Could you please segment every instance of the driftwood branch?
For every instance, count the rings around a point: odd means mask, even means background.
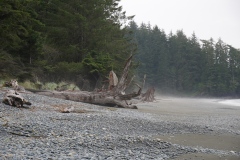
[[[116,95],[117,94],[121,94],[125,92],[123,91],[125,91],[127,87],[127,83],[128,73],[131,65],[132,59],[132,54],[128,59],[126,63],[121,77],[118,84],[117,85],[114,91]]]

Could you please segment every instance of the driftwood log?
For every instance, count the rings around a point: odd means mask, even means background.
[[[82,91],[78,92],[62,91],[63,92],[51,91],[46,91],[44,92],[38,92],[38,94],[52,97],[59,98],[67,100],[71,100],[74,101],[87,103],[94,104],[102,105],[107,106],[115,106],[123,108],[127,108],[136,109],[138,108],[134,105],[129,104],[125,101],[132,98],[132,95],[124,95],[124,98],[123,95],[115,96],[113,96],[106,92],[104,94],[103,92],[99,93],[95,92],[96,93],[90,92],[86,92]],[[137,92],[136,95],[138,95]]]
[[[3,86],[7,87],[11,87],[12,88],[16,91],[22,92],[26,92],[25,91],[24,87],[20,86],[17,81],[18,80],[13,79],[12,80],[5,82]]]
[[[48,91],[36,92],[39,94],[58,98],[75,101],[88,103],[101,105],[108,106],[115,106],[123,108],[126,108],[137,109],[137,106],[133,105],[132,104],[127,102],[129,100],[140,95],[141,93],[141,88],[138,84],[139,90],[135,92],[128,94],[124,94],[126,89],[127,88],[129,84],[128,77],[128,73],[132,60],[132,56],[130,56],[126,63],[121,77],[118,83],[116,84],[112,84],[114,83],[110,81],[110,85],[109,90],[105,91],[94,92],[80,91],[77,92],[65,91],[60,92],[56,91]]]
[[[3,100],[2,102],[8,105],[19,107],[23,107],[24,104],[29,105],[31,105],[31,103],[24,98],[21,94],[14,90],[7,90],[5,94],[4,95]]]

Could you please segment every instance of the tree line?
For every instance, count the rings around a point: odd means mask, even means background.
[[[126,60],[130,54],[134,54],[135,62],[130,73],[138,76],[141,80],[147,73],[147,85],[155,87],[164,92],[182,92],[191,94],[221,96],[230,95],[236,95],[240,94],[240,71],[239,67],[240,59],[240,51],[232,46],[225,43],[220,39],[216,42],[212,39],[206,40],[199,40],[193,32],[192,37],[187,37],[182,30],[167,35],[164,31],[157,26],[151,27],[151,25],[142,23],[139,27],[133,20],[133,16],[127,16],[119,4],[120,0],[71,0],[67,1],[61,0],[0,0],[0,78],[16,78],[20,81],[28,80],[45,82],[50,81],[71,81],[76,82],[79,86],[83,85],[86,81],[94,88],[101,82],[107,79],[109,71],[114,70],[117,75],[121,74],[122,69]],[[126,24],[130,19],[130,24]]]
[[[139,62],[139,66],[137,69],[137,74],[140,78],[147,74],[147,82],[149,86],[154,86],[163,92],[178,93],[185,93],[193,95],[206,95],[217,96],[240,95],[240,50],[233,47],[225,43],[220,38],[216,42],[211,38],[208,40],[199,40],[194,32],[191,37],[187,37],[182,30],[178,30],[175,34],[171,32],[170,34],[166,35],[165,31],[161,29],[157,26],[151,27],[151,25],[142,23],[139,27],[133,20],[128,27],[133,33],[132,36],[132,41],[137,44],[138,48],[135,60]]]
[[[11,77],[15,77],[21,80],[30,79],[35,80],[48,81],[69,80],[76,81],[76,79],[88,79],[93,85],[99,78],[103,78],[108,74],[111,69],[119,73],[122,68],[125,61],[129,56],[133,50],[130,40],[126,35],[128,31],[123,25],[127,20],[131,20],[133,17],[125,15],[119,3],[120,0],[72,0],[68,1],[62,0],[0,0],[0,75],[2,78]]]

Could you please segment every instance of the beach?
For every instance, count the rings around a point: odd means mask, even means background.
[[[197,134],[179,134],[174,135],[155,136],[164,140],[172,143],[177,144],[188,146],[205,148],[219,150],[234,152],[240,152],[240,124],[239,126],[240,118],[240,100],[238,99],[197,98],[176,97],[166,96],[158,96],[156,102],[152,103],[148,103],[139,105],[140,111],[153,114],[162,118],[167,121],[173,122],[177,122],[193,124],[197,125],[206,126],[212,128],[215,133]],[[237,156],[219,156],[212,154],[207,154],[197,153],[195,154],[187,154],[177,158],[178,159],[217,159],[215,160],[222,159],[236,160],[240,158]]]
[[[184,97],[160,96],[156,96],[156,102],[146,103],[137,103],[138,109],[126,109],[101,106],[53,98],[30,93],[27,93],[22,95],[31,102],[32,106],[28,108],[19,108],[13,107],[0,103],[0,159],[144,159],[223,159],[236,160],[240,158],[240,109],[237,105],[233,105],[224,103],[225,99],[189,98]],[[69,113],[61,113],[60,110],[65,107],[70,107],[74,109]],[[0,90],[0,96],[2,96],[4,92]]]

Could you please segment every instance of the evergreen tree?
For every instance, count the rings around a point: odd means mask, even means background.
[[[37,20],[31,7],[36,2],[31,0],[27,1],[20,1],[16,0],[10,1],[6,0],[2,0],[0,3],[0,44],[1,42],[0,50],[6,51],[14,56],[20,57],[24,63],[31,63],[34,58],[37,59],[39,53],[41,48],[41,37],[40,33],[35,29],[43,25]]]
[[[176,80],[175,78],[176,84],[176,90],[178,91],[182,91],[187,88],[189,76],[188,71],[187,72],[188,67],[187,52],[188,40],[186,36],[181,29],[180,31],[177,31],[176,36],[171,40],[175,41],[172,43],[176,46],[169,46],[174,49],[172,50],[170,50],[171,57],[173,58],[172,61],[172,65],[174,66],[175,74]]]
[[[18,77],[20,81],[31,77],[32,69],[33,71],[40,56],[42,45],[43,39],[40,30],[42,26],[41,22],[37,20],[37,15],[33,8],[37,5],[38,1],[28,0],[29,1],[9,0],[2,0],[0,3],[0,61],[3,68],[0,70],[0,74],[4,77],[10,76],[15,78]]]
[[[228,67],[228,51],[227,47],[223,42],[221,39],[219,39],[215,46],[215,51],[214,64],[216,73],[215,74],[215,86],[214,90],[215,94],[226,94],[229,92],[229,88],[227,88],[231,85],[229,84],[230,80],[230,77]]]
[[[213,80],[214,70],[214,42],[212,38],[209,41],[205,40],[201,40],[202,44],[201,53],[202,51],[203,64],[202,62],[203,69],[201,77],[201,82],[199,85],[199,89],[202,95],[203,94],[211,94],[212,91],[214,86]]]
[[[38,8],[39,19],[46,25],[45,31],[47,37],[44,46],[43,56],[46,61],[42,61],[46,67],[47,71],[51,72],[57,69],[55,66],[63,66],[58,63],[69,65],[67,64],[75,63],[79,70],[79,74],[84,74],[86,79],[91,79],[94,83],[100,76],[106,76],[109,70],[114,69],[117,73],[120,72],[122,64],[131,53],[132,49],[130,41],[125,35],[126,35],[127,30],[121,26],[123,21],[132,17],[126,17],[124,12],[122,12],[122,7],[118,7],[119,0],[107,0],[103,1],[95,0],[85,0],[81,1],[73,0],[69,1],[57,0],[52,0],[50,1],[46,0],[41,2]],[[51,75],[55,76],[57,75],[51,74]]]
[[[136,57],[140,63],[137,74],[142,76],[147,73],[147,83],[158,88],[160,91],[176,91],[182,93],[219,96],[232,95],[240,93],[240,87],[238,83],[240,75],[239,62],[240,54],[238,50],[226,44],[221,40],[220,38],[216,44],[213,39],[207,40],[201,40],[201,44],[194,32],[188,39],[182,30],[177,31],[176,34],[170,33],[168,36],[155,25],[152,29],[150,24],[146,24],[142,23],[140,27],[132,23],[131,26],[135,32],[135,37],[138,48]]]
[[[240,88],[239,84],[240,78],[240,72],[239,68],[240,64],[240,51],[229,45],[228,44],[229,50],[229,73],[231,76],[230,81],[230,85],[229,87],[231,91],[231,94],[235,94],[240,93]]]
[[[203,69],[202,71],[203,67],[202,64],[206,63],[203,60],[203,55],[201,54],[201,50],[200,45],[196,36],[195,33],[193,33],[189,40],[188,44],[187,55],[188,69],[189,78],[187,84],[188,82],[187,90],[192,91],[197,91],[198,85],[201,81],[201,76]]]

